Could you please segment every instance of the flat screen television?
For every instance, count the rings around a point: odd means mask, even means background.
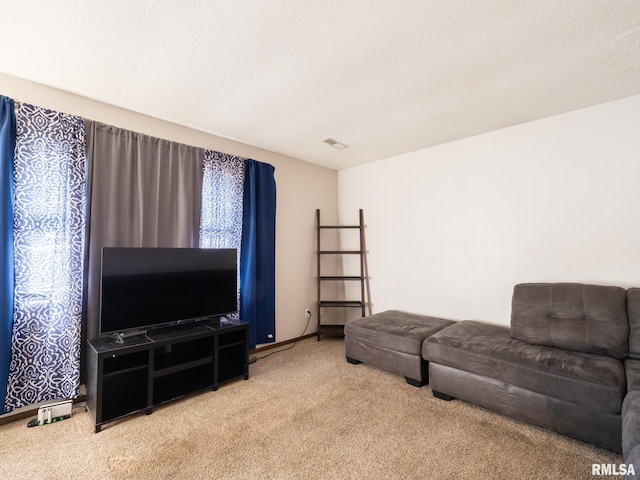
[[[214,318],[237,311],[237,249],[161,248],[127,248],[105,247],[102,250],[100,304],[100,334],[116,336],[139,331]]]

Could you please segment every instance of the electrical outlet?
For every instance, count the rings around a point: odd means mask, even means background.
[[[310,318],[311,316],[311,310],[308,306],[305,310],[305,318]]]

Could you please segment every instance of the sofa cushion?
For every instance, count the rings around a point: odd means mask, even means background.
[[[629,340],[629,356],[636,359],[640,359],[640,288],[630,288],[627,292],[627,311],[630,329]]]
[[[532,344],[512,338],[507,327],[472,321],[462,321],[446,328],[426,339],[423,344],[422,354],[425,360],[499,380],[509,384],[607,413],[620,414],[623,397],[626,391],[625,373],[622,361],[607,356],[571,351]]]
[[[396,310],[389,310],[368,316],[351,320],[345,326],[345,336],[386,349],[414,355],[420,357],[423,339],[448,326],[456,321],[408,313]]]
[[[578,284],[539,284],[520,284],[515,286],[512,301],[511,336],[516,339],[534,344],[560,348],[574,351],[607,355],[621,359],[626,357],[628,353],[629,322],[627,317],[625,289],[619,287]]]

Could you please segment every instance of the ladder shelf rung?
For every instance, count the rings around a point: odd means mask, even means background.
[[[324,330],[344,330],[344,325],[336,324],[320,324],[320,328]]]
[[[322,225],[318,227],[321,229],[360,229],[360,225]]]
[[[318,325],[318,335],[335,335],[344,336],[344,325],[322,324]]]
[[[318,278],[323,281],[325,280],[336,281],[361,281],[363,278],[359,276],[322,276]]]
[[[336,301],[330,301],[324,300],[319,302],[320,307],[362,307],[364,302],[356,300]]]
[[[319,251],[319,254],[361,254],[361,251],[357,250],[327,250],[323,251]]]

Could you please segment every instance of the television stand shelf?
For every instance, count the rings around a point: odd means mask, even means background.
[[[152,413],[153,407],[189,394],[209,389],[216,390],[224,383],[241,378],[248,379],[248,324],[243,322],[219,324],[214,322],[159,330],[126,338],[123,343],[118,343],[112,338],[97,338],[88,342],[88,366],[86,386],[86,407],[95,424],[95,433],[99,432],[104,424],[143,410],[148,414]]]

